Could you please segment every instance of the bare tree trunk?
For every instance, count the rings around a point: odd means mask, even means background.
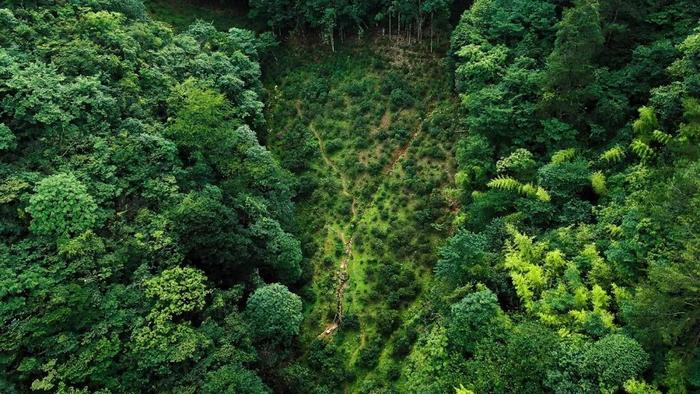
[[[334,32],[332,29],[330,35],[330,40],[331,44],[332,52],[335,52],[334,41]]]
[[[421,9],[421,1],[419,0],[418,3],[417,25],[417,41],[420,41],[422,37],[422,23],[423,21]]]
[[[431,11],[430,22],[430,51],[432,54],[433,50],[433,17],[434,13],[432,12]]]

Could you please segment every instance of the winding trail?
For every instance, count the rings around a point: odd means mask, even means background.
[[[389,174],[394,171],[398,162],[406,153],[422,130],[422,122],[417,130],[411,134],[410,138],[405,144],[396,149],[392,155],[392,159],[390,163],[385,167],[385,173]]]
[[[334,334],[342,323],[345,311],[345,293],[350,280],[348,266],[353,255],[353,242],[355,238],[354,230],[356,225],[364,220],[363,213],[370,212],[365,209],[360,213],[357,207],[357,198],[352,194],[347,177],[330,157],[326,150],[325,141],[313,124],[309,124],[308,128],[317,140],[323,161],[328,168],[337,175],[343,195],[351,199],[351,217],[347,219],[347,224],[334,231],[343,244],[344,248],[344,253],[340,261],[336,275],[336,285],[335,292],[336,312],[332,321],[326,325],[317,338],[326,338]],[[400,159],[405,156],[422,131],[423,123],[421,118],[421,122],[405,143],[397,148],[392,155],[392,161],[383,169],[386,175],[393,173]],[[381,187],[377,187],[369,202],[369,207],[374,206],[379,194]],[[295,106],[298,116],[302,116],[301,102],[297,99]],[[360,338],[364,342],[364,334]]]
[[[341,260],[337,274],[337,284],[335,292],[336,304],[336,312],[333,321],[326,326],[318,338],[323,338],[332,335],[337,329],[341,323],[344,315],[344,298],[349,279],[348,265],[353,253],[353,247],[354,235],[348,237],[345,231],[341,230],[337,230],[337,234],[341,240],[344,246],[344,254]],[[324,162],[337,176],[340,182],[342,194],[351,199],[351,217],[349,223],[353,223],[358,215],[356,197],[350,192],[349,183],[345,175],[331,159],[327,153],[324,140],[312,123],[308,127],[318,142],[320,152]],[[301,103],[298,99],[295,103],[295,108],[298,116],[302,117]]]
[[[341,185],[341,189],[343,194],[351,199],[351,210],[353,219],[357,216],[356,201],[355,196],[350,193],[347,179],[345,176],[336,165],[328,156],[326,152],[325,144],[322,138],[318,132],[313,125],[309,125],[309,128],[317,140],[319,144],[319,149],[326,165],[330,167],[338,176]]]
[[[312,133],[318,142],[321,155],[326,165],[332,169],[338,176],[341,186],[343,195],[351,198],[351,210],[353,217],[353,221],[357,215],[356,200],[355,196],[350,193],[347,179],[344,174],[330,158],[327,153],[324,140],[323,139],[316,129],[313,124],[309,124],[309,128]],[[302,117],[301,100],[295,100],[295,108],[298,116]]]
[[[338,233],[344,245],[344,255],[340,263],[338,272],[337,273],[337,282],[338,282],[335,293],[336,299],[336,313],[332,322],[325,327],[322,333],[318,335],[318,338],[322,338],[327,337],[334,333],[342,322],[344,314],[344,294],[349,280],[348,267],[348,262],[352,255],[352,248],[354,236],[347,240],[344,232],[338,230]]]
[[[336,290],[337,306],[336,314],[334,318],[334,322],[340,324],[342,321],[344,311],[343,302],[344,293],[349,277],[347,269],[349,260],[352,255],[352,249],[354,236],[347,240],[345,238],[345,234],[341,232],[339,234],[344,245],[344,250],[345,254],[340,264],[340,269],[338,277],[338,286]]]

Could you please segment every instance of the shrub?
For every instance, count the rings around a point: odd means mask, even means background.
[[[393,310],[383,309],[377,314],[376,318],[377,328],[379,333],[384,336],[389,336],[398,327],[400,323],[400,319],[397,312]]]
[[[390,102],[392,109],[396,110],[404,108],[408,108],[414,105],[415,101],[413,97],[409,93],[402,89],[394,89],[390,95]]]
[[[378,363],[379,359],[382,349],[382,338],[374,338],[367,343],[360,351],[357,362],[359,366],[370,369],[375,367]]]

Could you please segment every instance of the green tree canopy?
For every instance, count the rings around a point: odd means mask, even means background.
[[[270,284],[256,290],[250,297],[246,306],[246,315],[251,326],[251,333],[259,340],[277,343],[285,343],[298,334],[302,318],[301,312],[302,308],[302,303],[300,298],[288,290],[283,284]]]
[[[61,237],[79,234],[93,227],[97,220],[97,206],[94,200],[87,191],[86,187],[73,175],[69,173],[62,173],[47,177],[40,181],[35,188],[35,192],[30,199],[27,211],[33,216],[30,228],[35,234]]]

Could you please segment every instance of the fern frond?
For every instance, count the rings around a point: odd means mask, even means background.
[[[474,394],[474,391],[467,389],[466,389],[461,383],[459,388],[455,387],[455,394]]]
[[[545,202],[549,202],[551,199],[551,198],[549,194],[544,188],[540,187],[538,187],[536,193],[536,197],[541,201]]]
[[[535,195],[536,197],[537,187],[530,183],[525,184],[521,185],[519,190],[521,194],[534,197]]]
[[[515,179],[511,177],[504,176],[500,176],[495,178],[488,182],[487,187],[493,188],[501,190],[512,191],[519,191],[520,187],[521,187],[521,183]]]
[[[600,159],[606,162],[611,163],[616,163],[620,162],[625,158],[626,154],[624,148],[618,145],[607,150],[601,154]]]
[[[601,286],[596,284],[593,287],[591,291],[591,298],[594,309],[594,311],[605,310],[608,306],[610,300],[610,296],[607,293]]]
[[[639,118],[633,122],[633,129],[637,135],[643,136],[647,136],[653,132],[653,130],[658,129],[659,126],[658,121],[653,108],[649,107],[642,107],[638,109],[639,113]]]
[[[602,171],[597,171],[592,173],[590,178],[592,187],[595,192],[599,195],[603,195],[607,193],[606,178]]]
[[[487,186],[495,189],[519,193],[520,194],[529,197],[537,198],[542,201],[546,202],[550,202],[550,196],[544,189],[531,183],[523,184],[512,177],[500,176],[488,182]]]
[[[623,232],[621,227],[617,225],[613,224],[607,224],[605,227],[606,230],[611,237],[618,237],[623,234],[621,233]]]
[[[570,160],[575,156],[576,152],[575,148],[568,148],[570,149],[566,149],[558,151],[552,155],[551,159],[551,163],[554,164],[559,164]]]
[[[642,141],[638,139],[632,141],[630,146],[632,151],[639,157],[643,160],[646,160],[654,156],[654,152],[652,148]]]
[[[662,131],[657,129],[653,131],[652,136],[654,140],[662,144],[666,144],[671,141],[672,137],[671,135]]]

